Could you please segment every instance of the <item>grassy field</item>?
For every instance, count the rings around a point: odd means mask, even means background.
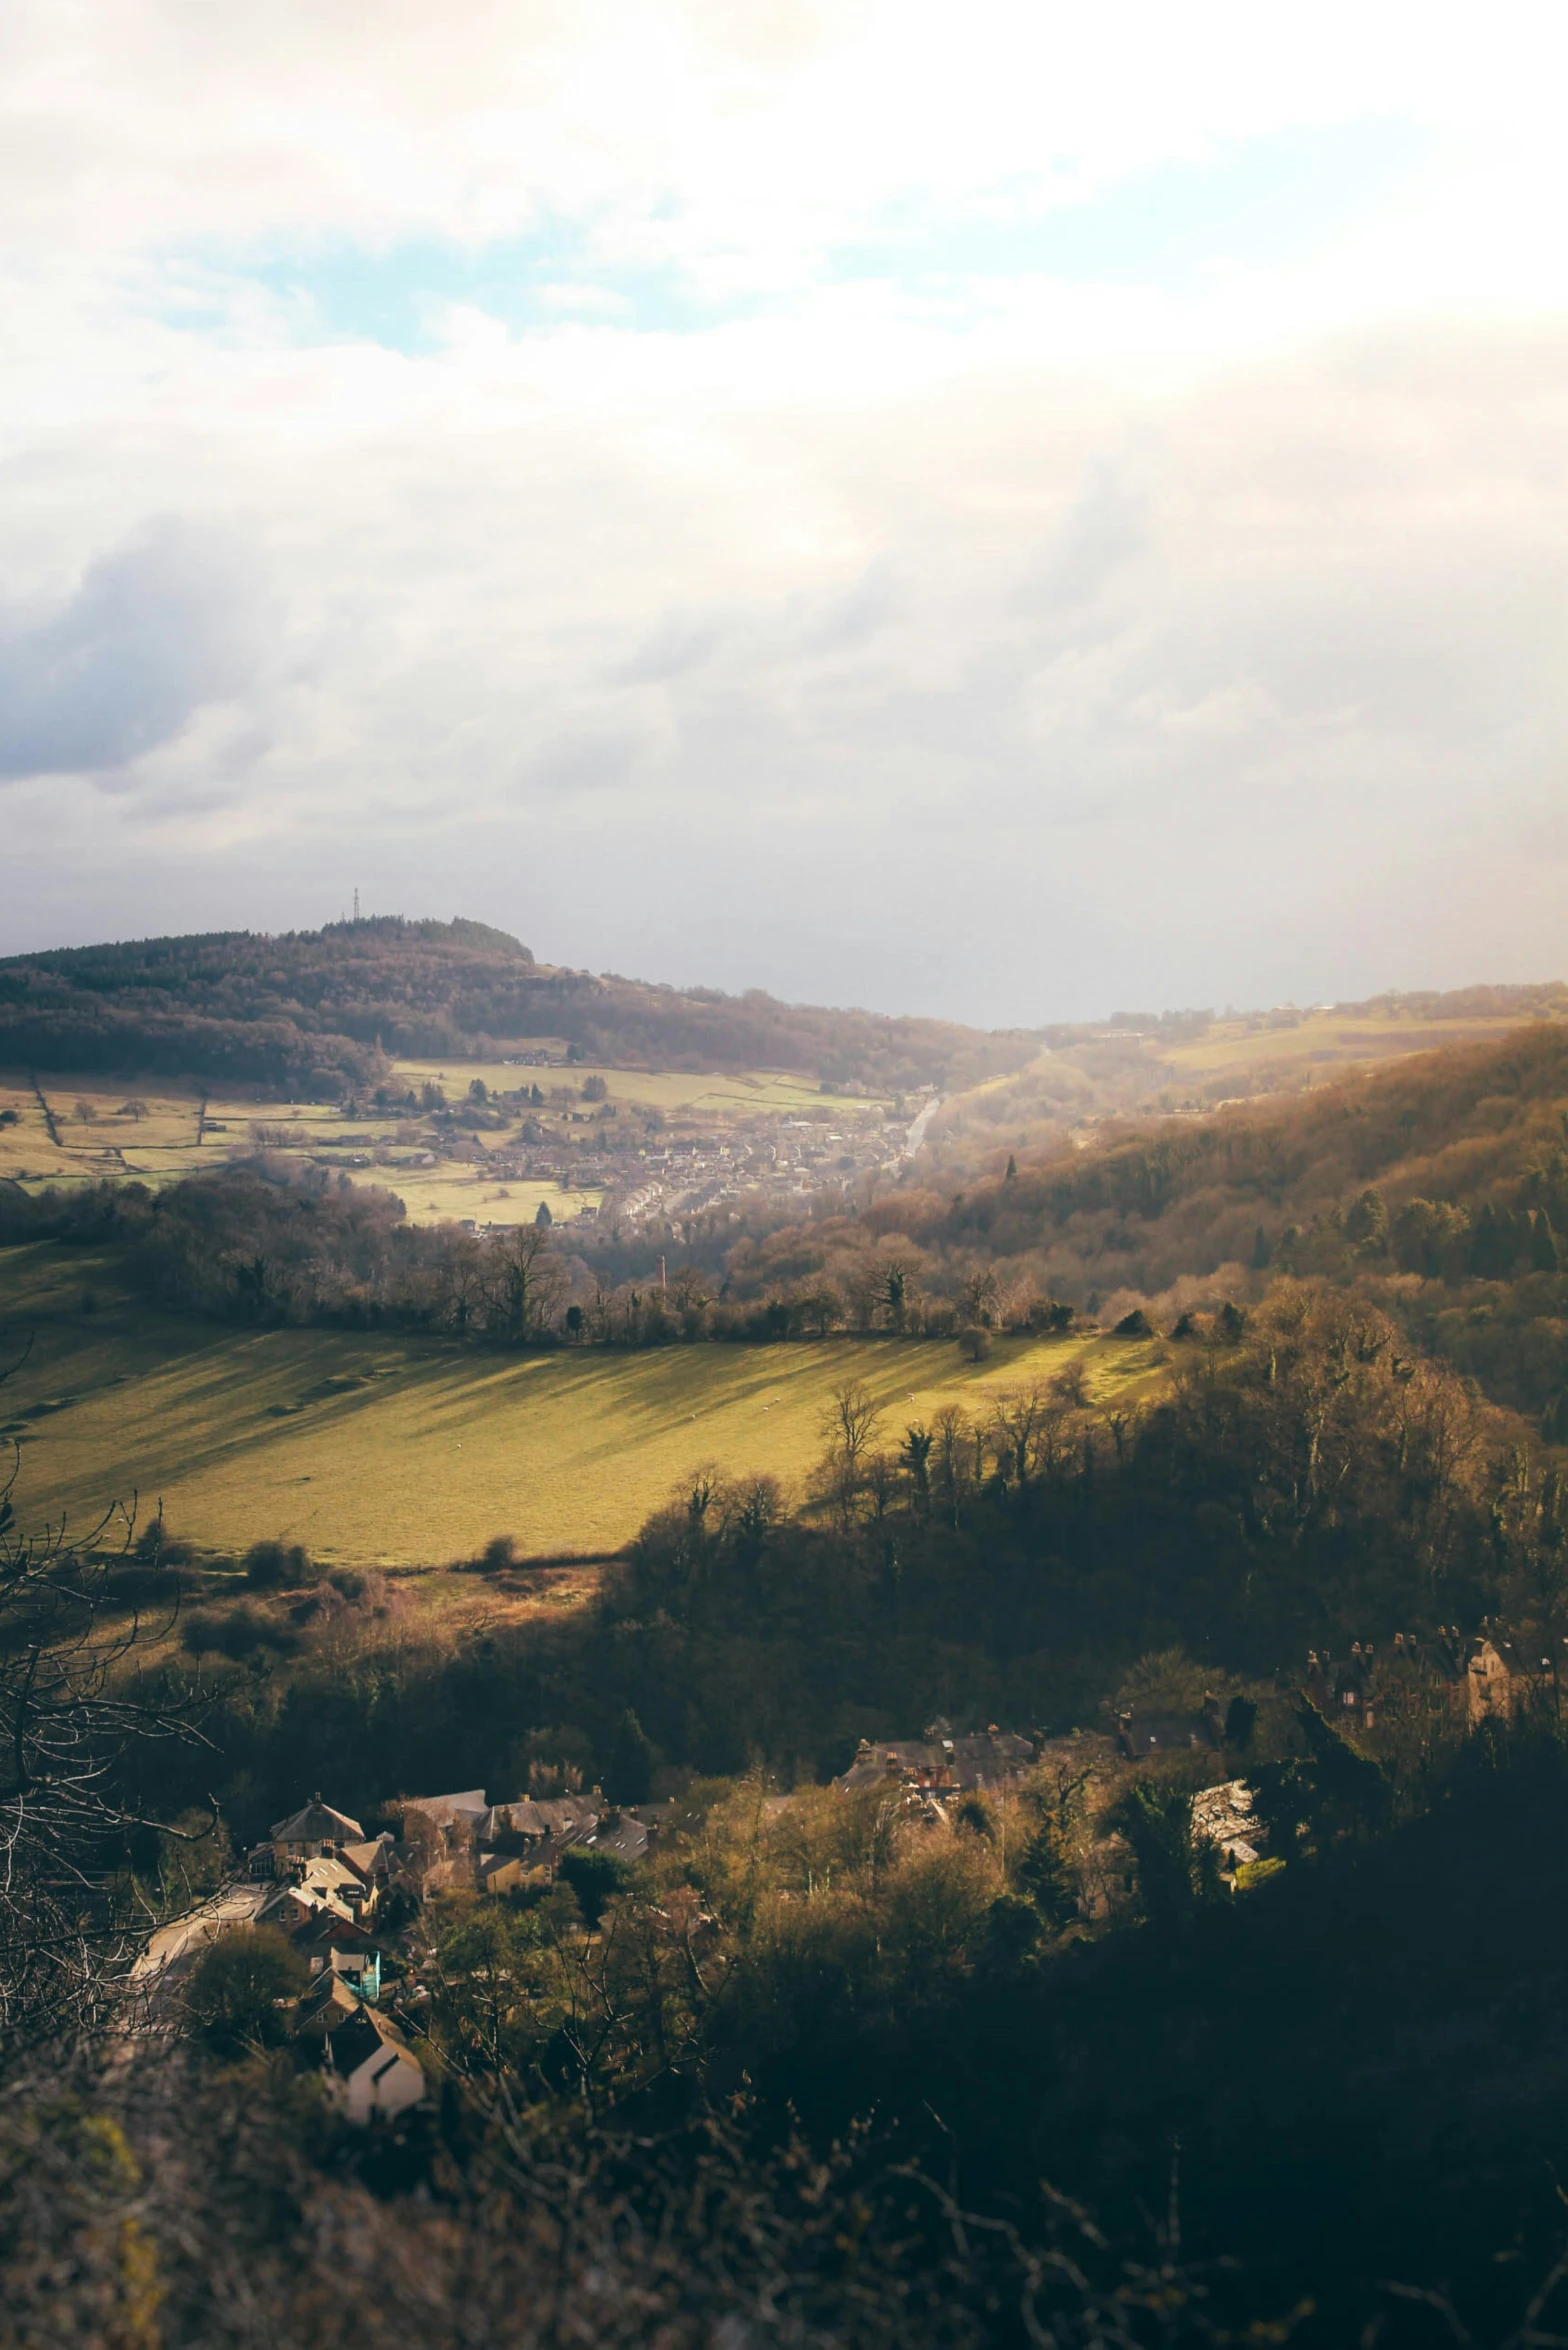
[[[547,1069],[481,1061],[397,1061],[395,1073],[416,1087],[428,1081],[441,1083],[454,1101],[478,1078],[492,1090],[505,1092],[535,1081],[548,1096],[552,1087],[565,1083],[577,1090],[588,1077],[603,1076],[612,1101],[720,1123],[755,1116],[788,1116],[826,1110],[835,1118],[882,1111],[882,1100],[834,1094],[812,1079],[776,1072],[707,1073],[624,1070],[593,1063]]]
[[[475,1554],[492,1535],[510,1533],[524,1553],[605,1549],[624,1543],[690,1467],[710,1460],[733,1472],[766,1470],[798,1488],[821,1451],[820,1420],[834,1384],[860,1376],[888,1407],[888,1437],[952,1399],[983,1410],[987,1391],[1051,1372],[1082,1355],[1095,1392],[1108,1397],[1148,1386],[1161,1376],[1154,1347],[1099,1339],[999,1341],[992,1360],[976,1368],[948,1344],[875,1340],[746,1348],[709,1345],[641,1353],[492,1355],[439,1342],[292,1330],[249,1333],[152,1316],[115,1292],[112,1269],[79,1253],[36,1244],[0,1252],[0,1319],[13,1342],[32,1331],[32,1356],[0,1393],[6,1426],[23,1447],[17,1507],[25,1524],[64,1514],[79,1528],[138,1492],[144,1517],[161,1496],[172,1529],[205,1547],[236,1552],[264,1535],[303,1541],[332,1564],[432,1565]]]
[[[1496,1040],[1521,1026],[1520,1016],[1436,1021],[1407,1013],[1366,1015],[1311,1012],[1289,1027],[1245,1020],[1217,1022],[1196,1039],[1163,1047],[1159,1059],[1173,1073],[1199,1079],[1232,1074],[1244,1079],[1264,1068],[1292,1069],[1304,1064],[1333,1070],[1458,1044]]]
[[[204,1111],[196,1089],[162,1081],[41,1076],[42,1104],[28,1077],[15,1072],[0,1077],[0,1174],[31,1190],[103,1180],[165,1183],[263,1147],[348,1172],[350,1180],[394,1189],[415,1222],[464,1221],[500,1225],[532,1222],[543,1200],[557,1221],[569,1221],[602,1201],[602,1190],[522,1177],[503,1179],[482,1165],[439,1157],[429,1167],[417,1164],[427,1137],[412,1131],[404,1113],[348,1120],[327,1104],[275,1104],[250,1093],[211,1097]],[[584,1080],[602,1075],[614,1105],[658,1111],[673,1123],[721,1129],[755,1120],[825,1113],[837,1120],[882,1116],[882,1103],[823,1094],[814,1081],[763,1071],[724,1076],[589,1068],[518,1068],[496,1062],[398,1062],[396,1073],[417,1091],[426,1081],[438,1083],[455,1103],[478,1077],[493,1091],[511,1093],[536,1081],[547,1096],[560,1089],[580,1104]],[[349,1169],[344,1161],[363,1155],[375,1163]],[[547,1124],[559,1111],[554,1105],[538,1113]]]

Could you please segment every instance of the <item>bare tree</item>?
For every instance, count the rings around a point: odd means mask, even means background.
[[[864,1466],[884,1411],[862,1380],[843,1380],[833,1390],[821,1424],[827,1450],[824,1466],[824,1487],[843,1524],[851,1523],[862,1484]]]
[[[143,1818],[123,1797],[123,1766],[132,1748],[152,1740],[201,1740],[188,1707],[140,1701],[123,1668],[134,1649],[165,1632],[178,1604],[177,1585],[160,1622],[150,1626],[115,1600],[100,1542],[116,1527],[123,1557],[134,1532],[134,1512],[114,1511],[81,1541],[67,1543],[63,1527],[23,1534],[13,1505],[20,1459],[14,1447],[0,1487],[0,2049],[10,2056],[39,2039],[100,2023],[124,1988],[131,1959],[151,1918],[132,1919],[111,1891],[111,1870],[130,1830],[149,1826],[189,1843],[193,1833]]]
[[[516,1226],[489,1243],[486,1268],[493,1315],[499,1327],[516,1342],[525,1343],[545,1328],[564,1297],[567,1281],[564,1265],[553,1251],[549,1226],[536,1224]]]

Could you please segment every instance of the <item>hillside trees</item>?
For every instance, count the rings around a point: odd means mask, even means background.
[[[156,1824],[126,1800],[119,1771],[128,1753],[200,1741],[189,1701],[177,1693],[149,1698],[127,1683],[126,1667],[151,1631],[165,1628],[178,1586],[169,1578],[163,1625],[145,1625],[111,1590],[110,1568],[97,1553],[115,1520],[68,1544],[57,1528],[24,1533],[16,1509],[18,1455],[0,1476],[0,2052],[6,2059],[59,2032],[99,2026],[123,1988],[134,1945],[129,1917],[105,1881],[136,1838],[144,1842]],[[191,1842],[212,1831],[172,1824],[158,1832],[176,1842]]]

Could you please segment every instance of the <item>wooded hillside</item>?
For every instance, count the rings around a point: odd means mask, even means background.
[[[224,933],[58,950],[0,962],[0,1065],[67,1070],[126,1070],[244,1081],[326,1096],[376,1077],[387,1055],[482,1057],[537,1039],[560,1040],[589,1060],[630,1067],[780,1068],[880,1089],[969,1086],[1023,1064],[1037,1048],[1032,1033],[980,1031],[939,1022],[785,1004],[757,990],[738,997],[539,965],[523,943],[484,924],[375,917],[282,936]]]

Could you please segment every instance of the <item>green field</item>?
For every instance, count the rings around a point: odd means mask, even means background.
[[[0,1393],[4,1422],[23,1446],[17,1508],[24,1525],[66,1514],[77,1529],[138,1493],[144,1517],[161,1497],[172,1530],[204,1547],[233,1553],[264,1536],[285,1535],[337,1564],[436,1565],[473,1554],[495,1533],[510,1533],[524,1553],[610,1549],[625,1542],[691,1466],[712,1460],[731,1472],[769,1471],[797,1489],[821,1451],[819,1421],[833,1385],[860,1376],[888,1406],[888,1437],[952,1399],[983,1410],[986,1391],[1050,1373],[1081,1354],[1097,1394],[1121,1393],[1159,1378],[1154,1348],[1098,1339],[1001,1341],[985,1366],[964,1363],[954,1345],[881,1339],[750,1347],[706,1345],[637,1353],[489,1354],[440,1341],[295,1330],[243,1332],[151,1314],[116,1292],[112,1267],[44,1242],[0,1252],[0,1318],[12,1342],[32,1331],[31,1357]]]
[[[545,1200],[555,1221],[571,1221],[605,1196],[598,1187],[576,1188],[539,1177],[499,1178],[492,1166],[437,1156],[432,1165],[417,1165],[430,1139],[405,1111],[348,1119],[334,1105],[269,1102],[253,1089],[210,1097],[204,1111],[197,1088],[177,1081],[43,1075],[39,1084],[54,1121],[54,1135],[29,1077],[13,1071],[0,1077],[0,1177],[32,1191],[108,1180],[164,1184],[265,1148],[287,1165],[342,1168],[354,1182],[392,1189],[414,1223],[530,1224]],[[399,1061],[396,1074],[417,1091],[427,1081],[438,1083],[455,1103],[477,1077],[493,1092],[512,1094],[537,1082],[548,1097],[561,1092],[582,1110],[581,1088],[589,1077],[603,1077],[612,1106],[660,1112],[676,1129],[715,1130],[791,1116],[881,1120],[883,1105],[865,1098],[825,1095],[814,1081],[773,1072],[705,1073],[629,1071],[590,1066],[529,1068],[490,1061]],[[538,1113],[549,1132],[564,1106],[553,1100]],[[504,1158],[507,1136],[485,1139]],[[348,1170],[349,1157],[368,1157],[374,1163]],[[581,1128],[559,1130],[581,1139]]]

